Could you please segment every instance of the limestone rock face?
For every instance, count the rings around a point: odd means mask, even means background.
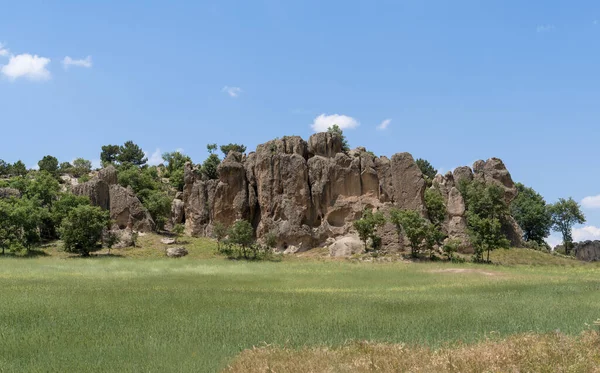
[[[21,193],[18,189],[10,188],[0,188],[0,198],[6,199],[13,198],[19,198],[21,197]]]
[[[600,261],[600,239],[595,241],[588,241],[577,243],[574,247],[574,252],[577,259],[584,261]]]
[[[106,210],[110,210],[110,197],[109,186],[104,180],[98,179],[93,179],[89,181],[81,184],[75,185],[72,188],[72,192],[76,195],[80,195],[89,197],[92,205],[101,207]]]
[[[119,229],[129,229],[144,232],[148,232],[152,230],[154,226],[154,222],[148,212],[141,203],[131,188],[125,188],[119,185],[111,185],[109,189],[110,211],[110,218]]]
[[[517,195],[517,188],[503,162],[497,158],[491,158],[486,161],[479,160],[473,164],[474,178],[483,182],[496,184],[502,187],[505,191],[505,199],[508,205]]]
[[[183,223],[184,217],[184,202],[180,199],[175,198],[172,202],[171,207],[171,220],[172,224],[179,224]]]
[[[426,216],[424,201],[426,181],[410,153],[395,153],[391,158],[377,157],[363,148],[342,152],[342,138],[328,133],[318,133],[311,136],[307,142],[296,136],[288,136],[258,145],[256,151],[245,155],[231,151],[218,168],[219,180],[204,180],[191,163],[185,164],[184,175],[185,185],[180,200],[173,201],[172,212],[173,222],[185,222],[186,233],[198,236],[209,236],[216,221],[228,225],[240,219],[248,220],[254,227],[259,241],[272,232],[277,238],[277,250],[302,251],[322,245],[329,241],[355,235],[352,222],[359,218],[365,208],[381,211],[388,215],[390,208],[414,209]],[[440,189],[448,207],[448,217],[444,227],[451,236],[466,241],[465,203],[457,187],[458,180],[466,179],[471,180],[476,177],[470,167],[459,167],[455,172],[436,176],[433,184]],[[486,182],[499,182],[505,189],[510,200],[514,185],[501,161],[493,159],[478,165],[476,174]],[[387,224],[379,230],[384,250],[395,250],[403,247],[403,240],[399,240],[394,225]],[[363,244],[352,246],[349,238],[332,249],[332,255],[343,255],[363,249]]]
[[[117,176],[117,171],[114,166],[110,165],[109,166],[98,171],[98,176],[97,174],[98,179],[102,180],[108,184],[108,185],[112,185],[117,184],[118,181]]]

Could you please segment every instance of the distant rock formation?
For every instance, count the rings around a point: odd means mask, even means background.
[[[89,197],[92,204],[110,211],[110,217],[114,222],[114,229],[127,229],[144,232],[148,232],[152,230],[154,226],[154,221],[148,212],[143,206],[131,188],[125,188],[117,184],[117,171],[112,165],[100,171],[91,181],[72,186],[72,192],[77,195],[83,195]]]
[[[5,187],[7,188],[0,188],[0,198],[3,199],[16,198],[20,198],[21,196],[21,192],[17,189],[11,188]]]
[[[328,239],[346,237],[353,233],[352,222],[360,217],[364,208],[372,208],[387,212],[393,207],[417,210],[426,216],[424,194],[427,187],[423,176],[410,153],[396,153],[391,158],[377,157],[362,147],[343,153],[341,137],[327,133],[318,133],[311,136],[308,142],[297,136],[288,136],[259,145],[255,151],[245,155],[231,151],[218,168],[219,180],[204,180],[190,162],[185,165],[185,184],[182,198],[171,206],[174,223],[184,222],[188,233],[197,236],[209,236],[216,221],[229,226],[238,219],[246,219],[252,223],[259,239],[270,233],[276,234],[278,249],[285,250],[291,246],[300,251],[323,245]],[[453,173],[437,176],[434,181],[438,185],[447,202],[448,212],[445,228],[450,237],[467,241],[465,203],[457,187],[459,180],[466,179],[498,184],[504,188],[506,201],[510,203],[516,196],[517,190],[508,171],[500,159],[492,158],[487,161],[476,161],[472,168],[459,166]],[[388,223],[381,231],[383,246],[388,249],[401,248],[403,243],[399,242],[394,227]],[[522,233],[514,221],[509,220],[503,229],[514,245],[522,246]],[[336,253],[353,252],[356,245],[348,240],[333,248]]]
[[[599,239],[594,241],[586,241],[575,244],[574,249],[575,256],[580,260],[589,262],[594,261],[600,261],[600,243]]]

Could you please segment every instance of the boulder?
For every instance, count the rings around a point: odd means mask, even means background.
[[[187,255],[188,255],[188,250],[182,247],[171,247],[173,248],[168,248],[166,251],[166,255],[169,257],[180,258],[178,257],[183,257]]]
[[[457,167],[453,172],[453,178],[456,185],[460,185],[458,184],[463,180],[469,182],[473,180],[473,172],[470,167],[466,166],[460,166],[462,167]]]
[[[473,163],[474,179],[482,181],[488,184],[493,183],[502,187],[505,192],[505,199],[508,205],[516,197],[518,192],[515,183],[514,183],[510,174],[506,168],[502,160],[495,158],[491,158],[486,161],[480,160]]]
[[[332,244],[329,246],[329,250],[330,256],[335,257],[347,257],[364,252],[364,244],[358,237],[354,236],[346,236],[338,239]]]
[[[118,181],[117,176],[117,171],[114,166],[110,165],[109,166],[98,171],[98,173],[97,178],[104,181],[105,182],[110,186],[111,185],[117,184]]]
[[[6,187],[7,188],[0,188],[0,198],[4,199],[15,198],[20,198],[21,194],[19,190],[14,188],[10,188]]]
[[[574,251],[576,258],[580,260],[589,262],[594,261],[600,261],[600,240],[596,240],[594,241],[586,241],[577,243],[574,247]]]
[[[104,180],[98,179],[93,179],[89,181],[72,187],[73,194],[78,195],[86,196],[90,199],[91,205],[98,206],[106,210],[110,210],[110,189],[108,184]]]
[[[173,244],[177,241],[175,239],[171,238],[165,238],[167,237],[160,239],[161,243],[168,245]]]
[[[426,185],[423,175],[410,153],[397,153],[392,156],[390,166],[392,186],[393,190],[391,191],[394,204],[402,208],[417,210],[424,214],[424,196]]]
[[[133,247],[135,243],[133,239],[133,232],[129,229],[114,229],[104,233],[105,236],[109,232],[113,233],[117,236],[117,240],[116,244],[111,248],[115,249],[120,249],[129,247]]]
[[[114,221],[114,225],[120,229],[128,228],[136,231],[147,232],[151,231],[154,227],[154,221],[148,212],[139,200],[131,188],[125,188],[119,185],[111,185],[109,189],[110,213],[110,218]]]

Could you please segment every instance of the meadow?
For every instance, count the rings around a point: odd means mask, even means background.
[[[34,258],[0,258],[0,372],[165,372],[213,372],[226,369],[241,352],[254,346],[274,346],[294,350],[319,346],[339,347],[355,341],[439,347],[458,342],[473,343],[484,340],[491,335],[508,336],[518,333],[545,333],[559,331],[568,335],[578,335],[600,317],[600,267],[539,253],[515,251],[495,253],[495,260],[511,265],[488,265],[433,263],[371,263],[327,260],[316,257],[287,259],[279,262],[248,262],[228,261],[215,255],[212,246],[196,240],[188,242],[190,256],[180,259],[165,259],[158,248],[115,250],[116,256],[101,256],[86,259],[61,256],[49,248],[48,255]],[[513,258],[522,254],[524,262]]]

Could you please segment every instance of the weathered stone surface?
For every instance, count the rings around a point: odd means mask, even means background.
[[[18,189],[10,188],[0,188],[0,198],[6,199],[11,198],[19,198],[21,197],[21,193]]]
[[[178,257],[183,257],[187,255],[188,255],[188,250],[182,247],[171,247],[173,248],[168,248],[166,251],[166,255],[169,257],[180,258]]]
[[[92,179],[92,180],[72,187],[72,192],[76,195],[80,195],[89,197],[92,205],[101,207],[106,210],[110,210],[110,196],[109,185],[105,181],[98,179]]]
[[[330,256],[335,257],[346,257],[364,252],[364,243],[356,236],[346,236],[338,239],[332,244],[329,246],[329,250]]]
[[[134,246],[133,236],[133,232],[129,229],[114,229],[108,232],[115,234],[117,237],[117,242],[113,245],[112,249],[120,249]],[[106,231],[105,235],[109,233]]]
[[[249,208],[248,201],[248,191],[246,175],[246,171],[242,162],[242,154],[231,151],[218,167],[219,181],[216,187],[213,210],[213,219],[227,226],[233,224],[236,220],[243,219],[248,219]]]
[[[453,172],[453,178],[456,185],[460,185],[458,184],[463,180],[469,182],[473,180],[473,172],[470,167],[466,166],[460,166],[462,167],[457,167]]]
[[[586,241],[578,243],[574,246],[574,252],[577,259],[584,261],[600,261],[600,240],[596,240],[594,241]]]
[[[161,238],[160,242],[167,245],[171,244],[173,244],[177,241],[176,240],[172,238],[168,238],[164,237],[166,238]]]
[[[98,179],[102,180],[108,184],[108,185],[112,185],[117,184],[118,181],[117,176],[117,171],[114,166],[110,165],[109,166],[98,171],[98,176],[97,174]]]
[[[420,170],[410,153],[397,153],[392,156],[390,167],[393,191],[392,195],[394,204],[406,209],[411,209],[424,212],[424,195],[426,187],[426,183]]]
[[[141,203],[131,188],[125,188],[119,185],[111,185],[109,189],[110,213],[111,220],[114,220],[114,225],[120,229],[128,228],[136,231],[147,232],[151,231],[154,226],[154,222],[148,212]]]
[[[460,192],[456,187],[452,187],[448,192],[447,207],[447,211],[450,217],[459,216],[464,216],[466,211],[465,203],[463,198]]]
[[[485,161],[480,160],[475,162],[473,166],[474,176],[475,179],[488,183],[493,183],[502,187],[505,192],[505,199],[508,205],[516,197],[518,192],[514,182],[513,181],[510,174],[506,168],[502,160],[495,158],[491,158]]]
[[[342,142],[342,138],[336,135],[326,132],[322,132],[314,134],[309,138],[308,143],[308,151],[309,157],[315,156],[332,157],[341,152],[343,146]]]
[[[183,223],[184,219],[184,209],[185,205],[183,201],[180,199],[174,199],[171,204],[171,220],[172,224],[179,224]]]

